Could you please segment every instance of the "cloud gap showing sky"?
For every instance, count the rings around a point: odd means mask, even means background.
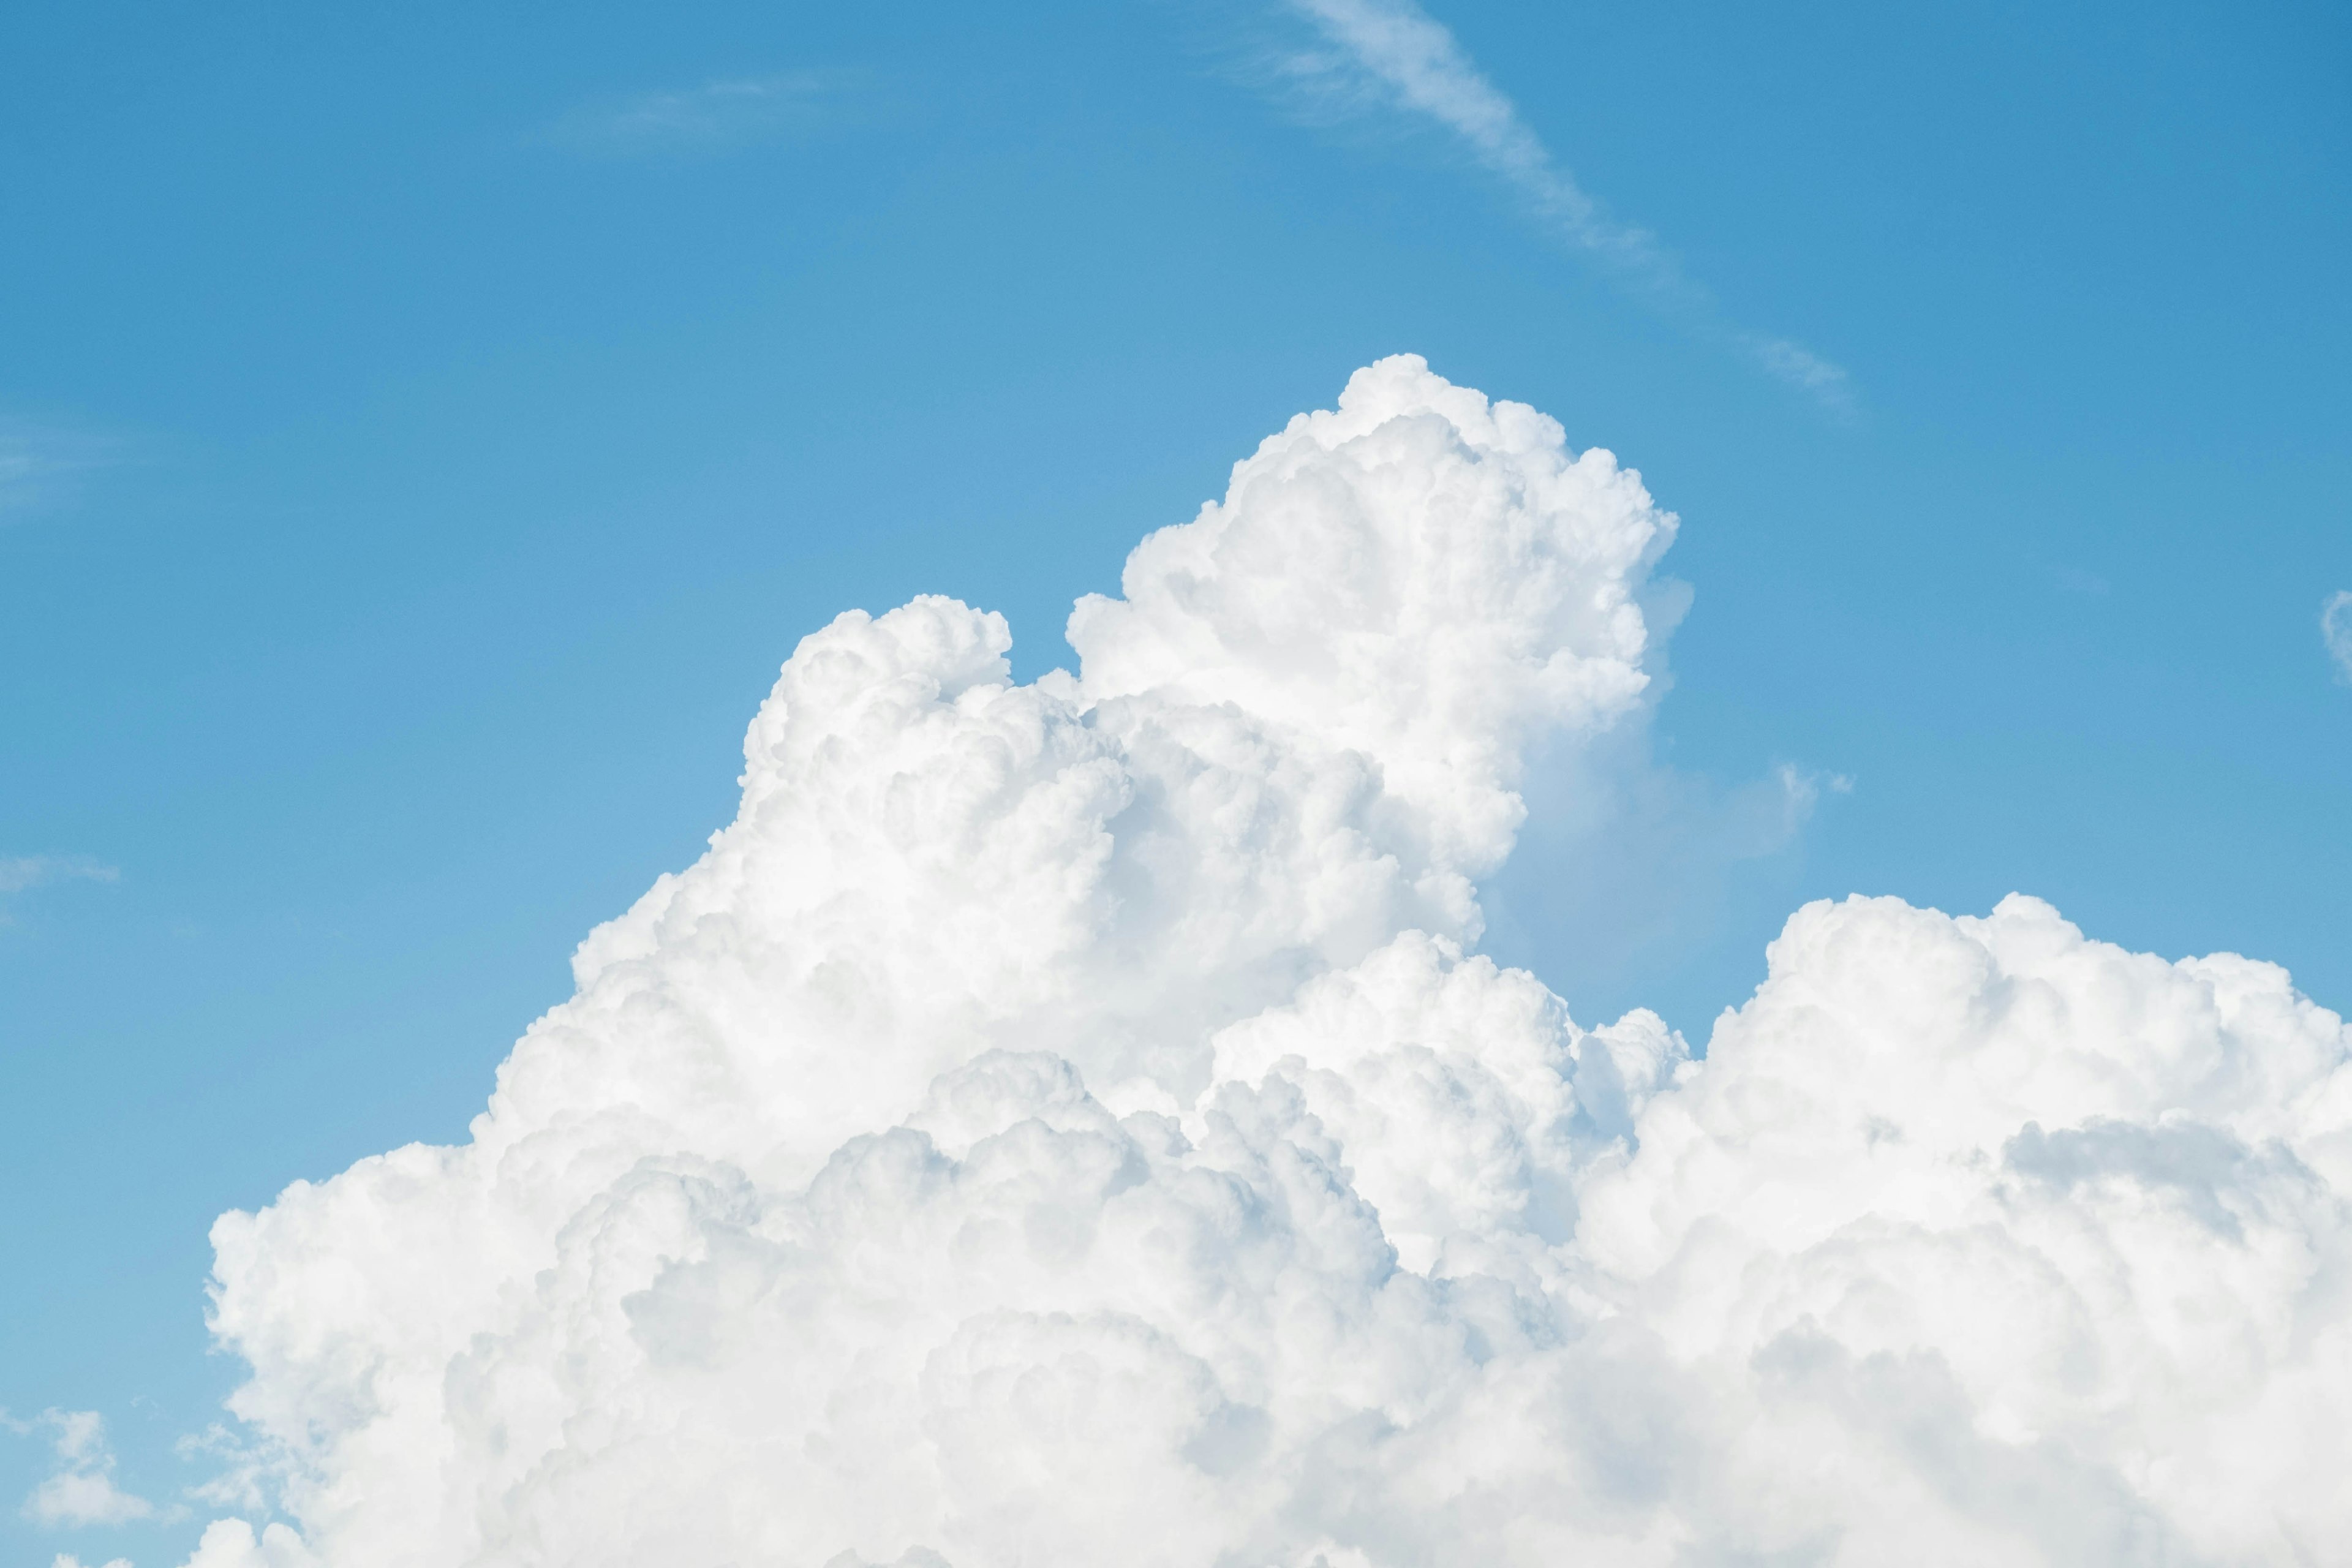
[[[1411,1563],[2296,1563],[2352,1533],[2343,1407],[2352,1397],[2352,1034],[2274,966],[2228,954],[2171,962],[2095,942],[2030,896],[1963,918],[1880,898],[1807,904],[1769,949],[1769,978],[1698,1052],[1649,1011],[1580,1022],[1537,974],[1482,956],[1482,893],[1528,826],[1529,759],[1598,742],[1640,711],[1663,654],[1654,573],[1680,524],[1612,455],[1400,356],[1359,371],[1332,409],[1298,416],[1235,467],[1225,496],[1135,547],[1116,598],[1089,595],[1069,618],[1078,668],[1013,682],[1003,618],[940,596],[841,617],[801,641],[749,729],[737,818],[575,953],[576,993],[518,1041],[465,1144],[399,1148],[215,1226],[214,1332],[252,1372],[231,1404],[248,1437],[190,1568],[685,1563],[917,1568],[1100,1564],[1399,1568]]]
[[[1479,166],[1510,190],[1532,219],[1572,248],[1595,259],[1611,277],[1663,312],[1705,335],[1728,343],[1771,376],[1808,395],[1831,412],[1849,416],[1856,406],[1849,372],[1792,339],[1727,325],[1711,291],[1690,277],[1675,256],[1651,231],[1609,216],[1528,123],[1514,101],[1484,73],[1448,28],[1411,0],[1286,0],[1286,9],[1313,24],[1326,47],[1278,51],[1271,62],[1273,75],[1288,91],[1398,111],[1431,122],[1451,135]]]

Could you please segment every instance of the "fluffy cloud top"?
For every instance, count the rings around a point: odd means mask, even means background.
[[[2352,1536],[2341,1406],[2352,1392],[2344,1194],[2352,1190],[2352,1039],[2273,967],[2226,957],[2172,964],[2098,944],[2024,898],[1973,921],[1862,899],[1799,911],[1753,1001],[1720,1022],[1703,1063],[1646,1012],[1589,1030],[1534,976],[1478,956],[1475,884],[1509,853],[1529,749],[1601,729],[1637,702],[1654,658],[1647,574],[1675,529],[1632,474],[1526,406],[1488,401],[1402,357],[1358,373],[1334,411],[1301,416],[1236,468],[1226,498],[1138,547],[1118,598],[1082,601],[1069,628],[1081,669],[1013,685],[1002,619],[941,598],[841,619],[802,642],[748,732],[741,811],[704,857],[582,944],[576,993],[520,1041],[465,1146],[402,1149],[216,1225],[215,1331],[253,1370],[233,1404],[275,1458],[292,1524],[214,1523],[194,1568],[676,1563],[919,1568],[1117,1563],[1286,1568],[1501,1563],[2315,1562]]]

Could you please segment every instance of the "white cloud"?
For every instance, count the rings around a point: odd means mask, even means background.
[[[54,1559],[51,1568],[86,1568],[79,1559],[70,1553],[59,1552]],[[133,1568],[129,1559],[115,1558],[103,1564],[101,1568]]]
[[[69,499],[83,474],[117,458],[119,443],[87,433],[0,416],[0,523]]]
[[[92,881],[110,883],[120,879],[120,869],[85,856],[43,854],[31,856],[0,857],[0,928],[15,923],[6,903],[10,898],[42,887],[68,881]]]
[[[1812,395],[1826,406],[1840,412],[1851,412],[1853,401],[1849,373],[1792,341],[1763,334],[1740,333],[1737,340],[1769,373],[1790,384]]]
[[[624,153],[711,151],[804,132],[840,114],[849,79],[836,71],[803,70],[759,77],[714,80],[694,89],[650,93],[615,103],[578,110],[557,122],[546,132],[548,139],[588,150]]]
[[[1670,288],[1685,287],[1674,274],[1675,266],[1646,231],[1609,219],[1525,121],[1513,102],[1484,75],[1447,29],[1408,0],[1292,0],[1295,7],[1313,20],[1342,54],[1296,59],[1302,75],[1318,76],[1335,70],[1362,73],[1387,89],[1395,106],[1427,117],[1457,136],[1481,164],[1516,187],[1539,216],[1574,243],[1664,279]]]
[[[185,1568],[319,1568],[319,1562],[306,1548],[298,1534],[282,1523],[271,1522],[257,1532],[252,1525],[242,1520],[222,1520],[209,1523]]]
[[[221,1423],[212,1423],[200,1432],[182,1435],[173,1445],[176,1456],[188,1464],[209,1462],[214,1468],[212,1475],[185,1492],[193,1501],[215,1509],[266,1512],[273,1475],[270,1454],[259,1451],[248,1435],[234,1431]]]
[[[2352,684],[2352,591],[2338,591],[2326,601],[2321,613],[2320,626],[2323,641],[2341,679]]]
[[[0,857],[0,895],[23,892],[43,885],[69,880],[118,881],[120,870],[86,856],[45,854],[33,856]]]
[[[271,1462],[292,1529],[216,1521],[193,1568],[765,1562],[875,1565],[1555,1563],[2300,1562],[2350,1538],[2352,1316],[2336,1284],[2352,1247],[2352,1037],[2273,967],[2227,956],[2173,963],[2095,943],[2031,899],[1963,920],[1880,900],[1811,905],[1789,921],[1755,999],[1718,1022],[1703,1060],[1649,1013],[1588,1029],[1536,975],[1479,956],[1477,885],[1511,850],[1530,752],[1573,746],[1637,711],[1658,652],[1648,573],[1675,523],[1606,452],[1570,453],[1557,425],[1396,359],[1357,374],[1335,411],[1300,416],[1235,468],[1226,498],[1137,547],[1118,598],[1083,601],[1070,621],[1081,670],[1013,685],[1003,621],[942,598],[840,619],[803,641],[748,732],[741,811],[705,854],[581,945],[576,994],[525,1034],[465,1145],[402,1148],[216,1224],[215,1332],[253,1371],[233,1403]],[[1781,813],[1835,780],[1778,779]]]
[[[36,1486],[22,1506],[23,1516],[39,1524],[64,1527],[119,1524],[150,1517],[155,1511],[149,1501],[119,1489],[113,1479],[116,1460],[106,1442],[102,1417],[98,1412],[52,1410],[27,1423],[10,1423],[20,1430],[47,1429],[51,1434],[58,1468]]]
[[[1618,276],[1675,313],[1717,331],[1713,296],[1685,276],[1677,259],[1649,231],[1608,216],[1447,29],[1411,0],[1288,0],[1292,9],[1311,20],[1331,48],[1286,54],[1276,68],[1293,89],[1326,98],[1368,99],[1425,119],[1452,133],[1480,165],[1513,190],[1535,218],[1564,240],[1608,264]],[[1854,406],[1847,371],[1790,339],[1748,331],[1723,334],[1767,373],[1843,414]]]

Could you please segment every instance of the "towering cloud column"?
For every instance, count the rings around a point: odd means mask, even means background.
[[[2347,1031],[2269,967],[2225,958],[2172,966],[2088,942],[2043,906],[2017,899],[1979,922],[1866,900],[1799,912],[1755,1001],[1720,1025],[1704,1065],[1647,1013],[1588,1033],[1536,977],[1478,957],[1475,884],[1510,852],[1524,756],[1605,727],[1640,700],[1654,654],[1646,575],[1675,531],[1633,476],[1533,410],[1453,386],[1408,356],[1358,372],[1334,411],[1301,416],[1235,468],[1226,498],[1137,547],[1117,598],[1081,601],[1068,630],[1081,670],[1012,684],[1003,620],[942,598],[841,618],[802,642],[749,731],[740,813],[705,855],[582,944],[576,994],[524,1035],[465,1146],[399,1150],[216,1226],[215,1331],[254,1371],[234,1407],[258,1433],[293,1526],[214,1525],[197,1568],[641,1564],[1350,1567],[1449,1563],[2302,1561],[2352,1535],[2336,1405],[2352,1395],[2344,1196],[2352,1187]]]

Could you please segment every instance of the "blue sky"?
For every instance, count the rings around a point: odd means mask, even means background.
[[[1593,843],[1536,841],[1499,893],[1495,950],[1538,969],[1587,1020],[1649,1004],[1695,1037],[1761,977],[1763,944],[1802,900],[1864,889],[1971,912],[2024,889],[2106,940],[2175,955],[2226,948],[2280,962],[2323,1004],[2352,1005],[2352,652],[2332,663],[2322,613],[2352,574],[2352,18],[2322,5],[1509,6],[1463,0],[1433,9],[1459,48],[1402,77],[1284,5],[409,7],[369,17],[294,7],[16,7],[0,19],[0,1040],[5,1105],[0,1407],[102,1411],[126,1487],[163,1508],[220,1465],[173,1445],[213,1421],[236,1368],[207,1353],[202,1314],[210,1218],[404,1141],[457,1138],[516,1033],[565,993],[571,947],[730,816],[742,727],[795,640],[842,610],[943,591],[1008,614],[1024,677],[1063,662],[1062,618],[1148,529],[1187,519],[1255,441],[1381,353],[1417,351],[1451,379],[1535,405],[1635,467],[1685,523],[1666,569],[1693,585],[1639,798]],[[184,1553],[198,1516],[60,1533],[5,1510],[7,1560]],[[42,1428],[0,1437],[0,1481],[23,1496],[54,1464]],[[1780,769],[1817,796],[1797,821]]]

